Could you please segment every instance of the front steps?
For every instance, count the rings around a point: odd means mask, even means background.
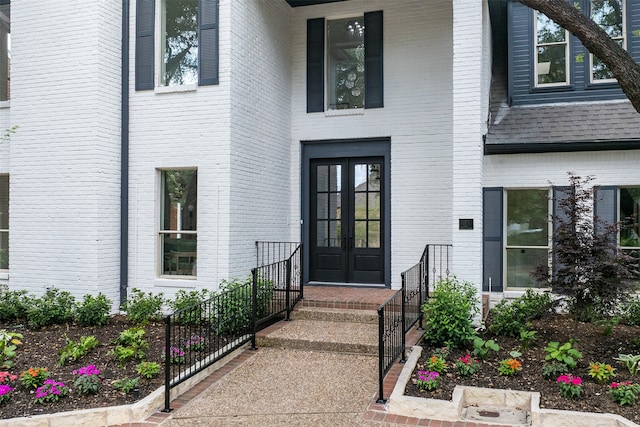
[[[280,348],[358,354],[378,356],[378,319],[376,310],[365,310],[317,307],[303,305],[293,310],[290,321],[280,321],[257,334],[257,347],[276,347]]]

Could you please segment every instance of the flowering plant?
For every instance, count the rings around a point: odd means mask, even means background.
[[[50,374],[46,368],[30,368],[26,371],[20,372],[20,380],[22,384],[28,387],[32,387],[36,388],[42,385],[49,376]]]
[[[440,374],[436,371],[418,371],[418,379],[416,380],[416,384],[420,390],[429,390],[429,391],[437,389],[439,385],[439,380]]]
[[[613,400],[615,402],[622,406],[627,405],[633,405],[640,394],[640,385],[631,383],[627,381],[619,383],[615,382],[611,383],[610,386],[609,393]]]
[[[442,356],[433,355],[427,362],[427,366],[430,371],[434,371],[440,374],[448,372],[447,371],[447,364]]]
[[[169,352],[170,359],[170,363],[175,364],[179,364],[184,362],[185,358],[185,353],[181,348],[177,347],[170,347]]]
[[[101,380],[100,371],[95,365],[89,365],[73,371],[72,373],[77,376],[74,385],[80,394],[93,394],[97,393],[99,385]]]
[[[55,381],[50,379],[44,380],[44,384],[36,389],[34,401],[37,403],[43,403],[56,402],[62,397],[66,396],[68,393],[68,389],[64,383]]]
[[[15,381],[18,377],[15,375],[8,373],[10,372],[5,371],[1,371],[0,374],[0,384],[2,384],[6,382],[8,383],[11,381]]]
[[[602,383],[607,380],[614,376],[615,376],[615,369],[611,365],[597,362],[593,363],[592,361],[589,366],[589,370],[588,372],[589,376],[595,379],[600,383]]]
[[[480,368],[479,364],[469,353],[464,356],[459,358],[455,363],[455,365],[460,375],[466,377],[470,376],[476,373]]]
[[[559,384],[561,396],[567,398],[580,398],[582,391],[582,387],[581,385],[582,381],[581,377],[564,374],[557,377],[557,383]]]
[[[11,392],[15,389],[10,386],[11,385],[5,384],[1,384],[0,387],[0,404],[2,404],[10,400],[11,398]]]
[[[205,346],[205,340],[202,336],[196,335],[192,335],[189,339],[185,341],[185,347],[187,350],[194,351],[200,351],[204,350]]]
[[[517,374],[518,372],[522,370],[522,366],[521,362],[514,358],[510,358],[501,361],[499,366],[498,371],[500,375],[512,376]]]

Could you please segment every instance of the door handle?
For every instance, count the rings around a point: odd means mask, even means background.
[[[350,249],[353,250],[354,248],[354,236],[350,236]]]

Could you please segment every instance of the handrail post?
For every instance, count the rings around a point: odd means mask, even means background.
[[[424,304],[423,293],[424,284],[423,271],[423,265],[422,260],[419,264],[419,276],[418,291],[418,309],[419,313],[418,318],[418,330],[423,330],[423,319],[424,315],[422,309],[422,305]]]
[[[290,315],[292,307],[290,307],[290,301],[291,279],[291,257],[289,257],[286,262],[286,286],[285,295],[286,315],[285,320],[288,321],[290,320]]]
[[[171,315],[164,316],[165,326],[165,391],[164,408],[161,412],[169,412],[173,410],[170,406],[170,392],[171,388],[170,385],[171,379],[170,372],[171,368],[170,357],[171,333]]]
[[[378,315],[378,332],[379,340],[378,344],[379,350],[379,397],[376,403],[386,403],[383,396],[384,392],[384,357],[385,353],[383,336],[384,338],[384,305],[379,307],[377,311]]]
[[[252,298],[251,309],[252,338],[251,343],[251,349],[253,350],[257,349],[256,339],[257,331],[257,292],[258,288],[257,281],[257,267],[252,270],[252,287],[251,294]]]
[[[402,285],[401,292],[402,290],[401,301],[401,337],[402,353],[402,357],[400,361],[401,363],[405,363],[407,358],[406,357],[406,305],[405,301],[406,293],[406,278],[405,274],[402,274]]]

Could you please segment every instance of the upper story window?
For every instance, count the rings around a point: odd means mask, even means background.
[[[322,18],[307,20],[307,113],[329,110],[380,108],[384,106],[383,97],[383,11],[366,12],[361,16],[344,19],[326,20]],[[325,83],[327,88],[325,94]]]
[[[198,0],[162,0],[162,8],[160,16],[161,48],[162,56],[160,78],[160,84],[164,86],[170,86],[188,84],[196,84],[198,79]]]
[[[0,101],[8,101],[10,98],[10,69],[11,47],[10,2],[7,0],[0,0]]]
[[[538,87],[565,85],[569,85],[569,33],[545,15],[542,13],[535,11],[534,15],[535,35],[535,46],[534,46],[536,85]]]
[[[364,16],[352,18],[327,21],[327,58],[328,106],[329,110],[342,109],[364,108],[365,92],[365,77]]]
[[[506,281],[507,287],[514,288],[535,287],[536,282],[532,274],[540,265],[549,265],[550,237],[550,198],[548,189],[510,189],[505,191],[506,203],[506,240],[505,244],[506,260]]]
[[[590,0],[590,10],[591,18],[617,43],[626,50],[625,25],[625,2],[622,0]],[[601,82],[615,82],[616,80],[608,67],[598,58],[590,53],[590,61],[591,67],[590,80],[592,83]]]
[[[161,217],[159,235],[161,252],[160,263],[160,269],[161,275],[184,276],[196,276],[197,248],[197,170],[163,170],[161,174]]]
[[[7,270],[9,267],[9,175],[0,175],[0,270]]]
[[[181,86],[186,87],[218,84],[218,0],[136,0],[136,56],[135,61],[136,75],[135,80],[136,90],[152,89],[167,86],[177,87]]]

